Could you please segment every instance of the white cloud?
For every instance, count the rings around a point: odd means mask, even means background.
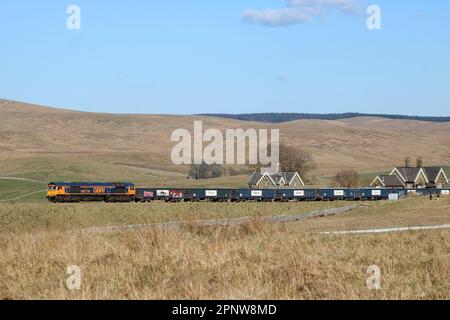
[[[258,10],[254,9],[248,10],[244,12],[244,20],[255,23],[259,23],[267,26],[274,27],[285,26],[300,23],[306,22],[310,21],[313,17],[319,14],[320,12],[313,8],[283,8],[281,9],[274,9]]]
[[[248,22],[260,24],[271,27],[279,27],[308,22],[309,21],[318,16],[328,9],[336,9],[348,13],[356,12],[357,8],[357,0],[286,0],[286,7],[279,9],[266,9],[262,10],[252,9],[246,10],[243,14],[243,20]]]
[[[308,6],[336,8],[345,11],[355,11],[358,5],[357,0],[287,0],[287,7],[301,7]]]

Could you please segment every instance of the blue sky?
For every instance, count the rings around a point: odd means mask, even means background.
[[[362,0],[247,0],[238,1],[136,0],[121,1],[85,0],[59,1],[5,0],[0,2],[0,38],[2,45],[0,52],[0,97],[58,107],[97,112],[186,114],[209,113],[295,112],[320,113],[361,112],[418,115],[450,115],[450,2],[441,0],[376,0],[369,2]],[[382,30],[370,32],[366,26],[368,4],[376,4],[382,9]],[[66,9],[71,3],[81,7],[81,30],[68,30]],[[353,8],[344,7],[349,2]]]

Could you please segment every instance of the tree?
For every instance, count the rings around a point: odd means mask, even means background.
[[[220,165],[215,164],[211,165],[207,165],[204,161],[201,165],[192,165],[188,175],[188,178],[198,180],[199,180],[222,177],[224,174],[224,168]]]
[[[280,171],[285,172],[298,172],[303,179],[307,178],[310,171],[314,170],[317,167],[313,159],[312,155],[304,150],[300,149],[281,143],[279,147],[280,155],[279,153],[280,159],[279,158],[280,166]],[[249,167],[254,170],[259,170],[263,167],[260,164]],[[269,146],[269,153],[272,147]]]
[[[284,172],[297,172],[304,178],[308,176],[308,173],[316,168],[313,158],[311,154],[303,150],[292,147],[284,144],[280,144],[280,170]]]
[[[333,180],[333,184],[338,187],[351,188],[355,188],[359,186],[360,178],[360,177],[357,171],[353,169],[344,169],[337,172]]]

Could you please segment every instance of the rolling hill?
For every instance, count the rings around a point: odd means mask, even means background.
[[[193,130],[194,120],[203,120],[205,130],[209,128],[231,129],[242,128],[279,128],[283,142],[311,152],[317,164],[314,174],[317,183],[326,183],[318,177],[332,176],[339,168],[354,168],[365,174],[387,171],[396,165],[402,164],[405,157],[423,156],[426,164],[450,164],[450,122],[438,123],[408,120],[361,117],[331,121],[327,120],[300,120],[277,124],[236,120],[205,116],[125,115],[90,113],[51,108],[12,101],[0,108],[0,177],[11,177],[26,178],[46,182],[52,180],[130,180],[142,185],[169,185],[246,186],[246,177],[228,177],[200,182],[186,181],[187,168],[173,165],[170,159],[171,150],[174,145],[170,140],[171,134],[175,129],[182,128]]]

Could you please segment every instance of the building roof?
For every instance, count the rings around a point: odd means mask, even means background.
[[[280,182],[282,179],[285,183],[290,184],[296,175],[298,173],[294,172],[281,172],[283,173],[279,173],[271,175],[272,179],[274,179],[274,181],[279,182]]]
[[[273,174],[266,173],[264,174],[260,174],[262,173],[256,171],[252,175],[249,180],[249,185],[258,185],[265,176],[266,176],[271,180],[274,185],[286,184],[290,185],[296,176],[299,178],[302,184],[304,184],[304,183],[300,176],[297,172],[284,172]]]
[[[405,183],[416,183],[418,178],[422,174],[425,179],[427,183],[432,184],[436,183],[440,176],[442,175],[448,184],[449,181],[443,169],[439,167],[397,167],[391,173],[392,176],[395,173],[397,173],[401,180]]]
[[[430,183],[434,183],[438,181],[440,175],[442,174],[447,183],[448,182],[448,178],[447,178],[443,169],[444,168],[436,167],[425,167],[423,169]]]
[[[408,183],[415,182],[419,176],[422,171],[423,174],[423,172],[422,168],[414,167],[398,167],[394,169],[393,174],[395,170],[399,173],[404,182]]]
[[[263,179],[265,177],[269,178],[271,182],[275,185],[277,185],[277,182],[273,180],[273,178],[267,173],[262,174],[256,171],[255,171],[250,178],[248,184],[251,185],[258,185]]]
[[[251,176],[248,182],[250,185],[254,185],[258,184],[258,182],[262,179],[263,175],[259,174],[256,170]]]
[[[402,181],[395,175],[381,175],[376,178],[373,184],[378,180],[382,185],[384,187],[403,187],[404,185]]]

